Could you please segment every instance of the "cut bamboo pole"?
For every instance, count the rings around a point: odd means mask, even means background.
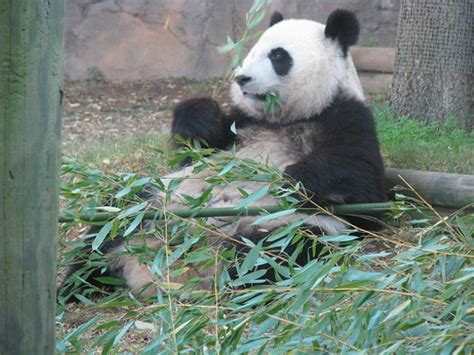
[[[276,213],[287,209],[278,205],[276,206],[266,206],[242,208],[213,208],[191,209],[170,209],[165,212],[171,215],[175,215],[182,218],[204,218],[215,217],[238,216],[255,216]],[[394,206],[394,202],[386,202],[382,203],[374,203],[352,204],[329,206],[327,212],[338,215],[367,215],[376,214],[381,212],[390,210]],[[82,213],[77,216],[62,216],[58,219],[60,223],[72,222],[76,220],[87,222],[104,222],[117,216],[119,212],[101,212],[97,213],[91,212]],[[144,220],[159,220],[164,219],[164,213],[161,211],[149,211],[144,213]],[[300,208],[298,212],[311,214],[324,212],[324,209],[312,208]]]
[[[474,204],[474,176],[468,175],[397,169],[386,169],[386,184],[389,189],[398,185],[405,186],[404,182],[399,176],[403,177],[426,201],[434,206],[451,209],[459,209]],[[283,211],[285,208],[278,206],[266,206],[242,208],[213,208],[191,209],[175,209],[167,210],[167,213],[183,218],[201,218],[235,216],[256,216]],[[337,205],[327,207],[327,212],[337,215],[371,215],[390,210],[394,206],[394,202],[385,202],[381,203],[368,203]],[[117,216],[119,212],[98,212],[90,211],[74,216],[59,216],[59,223],[68,223],[76,221],[95,223],[105,222]],[[144,215],[144,220],[159,220],[164,218],[163,211],[147,211]],[[310,214],[324,212],[324,210],[316,208],[300,208],[297,212]],[[414,195],[408,189],[406,195]]]

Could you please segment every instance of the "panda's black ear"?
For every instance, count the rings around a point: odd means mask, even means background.
[[[357,43],[360,30],[359,21],[353,12],[341,9],[337,9],[329,15],[325,29],[325,36],[338,42],[343,52],[344,56],[346,56],[349,47]]]
[[[274,25],[279,22],[281,22],[284,18],[282,14],[280,12],[276,11],[272,14],[270,21],[269,27],[273,26]]]

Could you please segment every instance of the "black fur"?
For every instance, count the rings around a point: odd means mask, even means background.
[[[285,173],[295,181],[300,181],[306,189],[313,193],[313,199],[319,203],[346,203],[377,202],[385,200],[384,177],[384,169],[371,111],[364,103],[358,100],[340,96],[334,100],[332,104],[319,115],[312,118],[306,123],[296,123],[292,129],[288,128],[288,134],[295,134],[295,150],[301,149],[297,136],[300,130],[310,130],[315,133],[312,142],[311,153],[301,157],[299,162],[288,167]]]
[[[341,9],[337,9],[330,14],[327,21],[325,29],[325,36],[338,42],[342,50],[344,57],[347,56],[348,48],[357,43],[360,30],[360,25],[354,13],[350,11]]]
[[[272,49],[268,56],[272,63],[273,68],[278,75],[283,76],[287,75],[293,65],[293,60],[289,53],[285,49],[278,47],[279,48]]]
[[[229,143],[232,139],[233,134],[230,130],[230,124],[225,119],[216,101],[209,98],[193,98],[179,103],[175,108],[173,113],[172,132],[173,136],[179,135],[184,138],[191,139],[197,139],[206,141],[209,147],[221,149],[228,147]]]
[[[232,143],[234,135],[230,129],[231,122],[227,118],[221,111],[216,101],[210,98],[192,98],[178,104],[173,111],[172,134],[173,138],[181,137],[190,140],[195,140],[204,141],[210,148],[223,149],[227,148]],[[188,157],[179,163],[181,167],[192,164],[192,158]],[[173,144],[175,147],[180,146],[181,143],[174,139]]]
[[[270,27],[284,20],[284,19],[283,15],[280,12],[276,11],[272,14],[270,21],[269,27]]]

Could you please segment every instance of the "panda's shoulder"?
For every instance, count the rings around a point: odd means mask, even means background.
[[[347,127],[352,127],[353,130],[358,128],[364,130],[368,129],[372,130],[375,126],[372,112],[369,106],[363,101],[357,98],[341,96],[335,98],[331,104],[321,114],[319,119],[329,126],[331,126],[338,130]]]

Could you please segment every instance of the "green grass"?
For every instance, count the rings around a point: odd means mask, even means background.
[[[458,127],[454,119],[450,119],[444,122],[427,124],[404,117],[397,118],[388,108],[379,108],[375,107],[374,112],[378,134],[386,166],[397,168],[414,169],[455,173],[474,174],[474,132],[467,133]]]
[[[169,158],[172,153],[168,147],[169,136],[161,133],[150,133],[138,136],[131,136],[127,134],[101,139],[87,144],[67,143],[64,148],[64,155],[73,157],[85,163],[102,169],[106,171],[123,171],[141,173],[155,173],[160,174],[169,170]]]

